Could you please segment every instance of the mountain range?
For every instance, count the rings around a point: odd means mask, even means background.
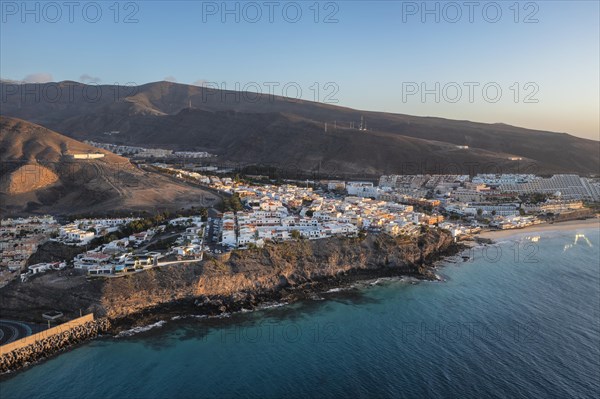
[[[0,94],[2,98],[2,115],[25,119],[75,139],[184,150],[206,151],[216,155],[221,162],[271,166],[276,168],[323,172],[333,176],[373,176],[396,173],[497,173],[514,172],[543,174],[558,173],[598,174],[600,169],[600,142],[576,137],[568,134],[526,129],[500,123],[494,124],[358,110],[334,105],[263,94],[257,95],[168,82],[158,82],[132,87],[111,85],[92,86],[70,81],[56,83],[28,84],[0,83]],[[367,129],[360,129],[362,119]]]

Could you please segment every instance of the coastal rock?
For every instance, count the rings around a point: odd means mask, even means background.
[[[409,275],[418,278],[433,278],[428,265],[447,253],[456,251],[451,235],[444,230],[429,229],[417,238],[394,238],[384,234],[369,235],[365,238],[337,238],[290,241],[277,244],[268,242],[264,248],[233,251],[228,261],[209,259],[202,263],[184,264],[176,267],[158,268],[118,278],[87,280],[85,276],[63,276],[59,281],[51,272],[27,284],[13,283],[0,290],[0,310],[4,317],[25,321],[37,321],[43,311],[58,309],[68,318],[76,317],[82,308],[92,310],[97,317],[106,317],[113,321],[116,330],[157,321],[154,317],[161,313],[202,313],[211,315],[251,308],[265,302],[290,301],[320,290],[325,290],[357,280],[383,276]]]

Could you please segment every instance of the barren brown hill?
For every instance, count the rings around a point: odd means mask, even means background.
[[[150,211],[195,206],[210,206],[218,200],[215,196],[198,188],[167,177],[139,169],[125,158],[100,150],[37,125],[14,118],[0,117],[0,160],[2,167],[0,178],[0,210],[1,214],[58,213],[70,214],[77,213],[107,213],[143,210]],[[74,155],[84,157],[78,160]]]
[[[49,169],[36,163],[30,163],[25,165],[18,167],[13,171],[6,174],[0,182],[0,193],[5,193],[9,195],[23,194],[46,188],[58,182],[59,178],[56,173]],[[35,178],[29,178],[30,171],[35,171]]]
[[[204,150],[217,154],[221,160],[278,166],[287,165],[304,170],[319,169],[327,173],[355,173],[359,171],[370,174],[393,173],[444,172],[459,171],[465,173],[522,171],[537,173],[597,173],[600,168],[600,142],[578,138],[568,134],[525,129],[499,123],[492,124],[356,110],[332,105],[264,94],[240,93],[167,82],[160,82],[131,87],[109,86],[90,86],[74,82],[61,82],[38,85],[0,84],[4,114],[27,119],[74,137],[141,145]],[[361,117],[367,122],[368,130],[358,130]],[[103,132],[118,131],[117,135],[107,136]]]

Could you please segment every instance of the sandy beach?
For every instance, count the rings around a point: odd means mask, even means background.
[[[535,225],[520,229],[499,230],[487,231],[477,235],[477,237],[485,238],[494,240],[503,239],[519,234],[546,231],[567,231],[581,229],[600,228],[600,218],[590,218],[592,219],[580,220],[576,220],[554,223],[552,224],[546,223]]]

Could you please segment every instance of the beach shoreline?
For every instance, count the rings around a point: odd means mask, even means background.
[[[549,223],[545,223],[534,225],[519,229],[497,230],[486,231],[476,235],[475,238],[489,239],[492,240],[506,239],[516,235],[539,232],[558,231],[568,231],[580,229],[600,228],[600,218],[596,217],[590,219],[580,220],[573,220],[561,222]]]

